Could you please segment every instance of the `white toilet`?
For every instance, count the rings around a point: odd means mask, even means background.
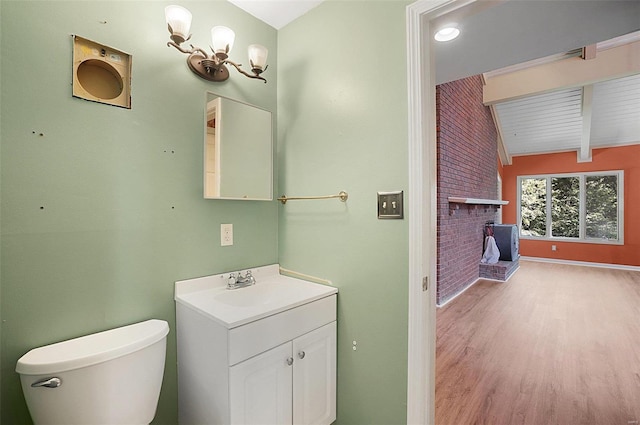
[[[36,425],[53,424],[76,424],[89,425],[108,424],[145,425],[150,423],[155,415],[163,376],[166,348],[166,337],[169,331],[168,323],[159,319],[142,322],[33,349],[18,360],[16,370],[20,375],[21,383],[30,414]]]

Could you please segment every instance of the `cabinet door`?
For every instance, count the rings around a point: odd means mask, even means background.
[[[230,422],[234,425],[276,425],[292,424],[292,374],[291,341],[259,355],[242,362],[230,368]]]
[[[327,425],[336,420],[336,322],[333,322],[298,338],[293,341],[294,372],[293,381],[293,417],[295,425]]]

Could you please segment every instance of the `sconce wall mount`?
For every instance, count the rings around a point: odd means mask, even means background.
[[[218,82],[227,80],[230,75],[227,65],[231,65],[239,72],[249,78],[268,81],[260,75],[269,67],[266,63],[268,51],[264,46],[254,44],[250,45],[248,50],[251,67],[251,74],[241,68],[242,65],[229,60],[228,55],[233,45],[235,34],[231,29],[221,26],[213,27],[211,31],[212,45],[211,44],[212,55],[192,44],[190,49],[183,48],[181,44],[191,39],[190,29],[192,15],[188,10],[180,6],[173,5],[165,7],[165,15],[171,41],[166,44],[173,47],[182,53],[188,54],[187,63],[190,70],[200,77],[209,81]]]

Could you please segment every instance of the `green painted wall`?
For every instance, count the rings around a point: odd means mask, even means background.
[[[278,32],[226,2],[180,2],[194,13],[194,44],[207,45],[209,27],[221,23],[237,30],[233,58],[243,63],[245,46],[258,40],[271,50],[267,85],[235,75],[230,81],[214,86],[188,72],[182,55],[168,47],[163,9],[169,2],[141,1],[61,1],[35,2],[2,0],[1,28],[0,109],[2,238],[0,262],[2,330],[2,423],[10,424],[30,423],[15,370],[15,361],[29,348],[153,317],[166,319],[174,329],[173,281],[281,260],[284,267],[332,280],[339,289],[338,423],[396,424],[406,422],[406,402],[408,225],[406,220],[377,220],[376,191],[407,190],[405,7],[404,1],[328,1]],[[349,201],[290,202],[284,207],[275,202],[212,201],[202,199],[202,111],[206,89],[278,112],[278,193],[309,195],[349,191]],[[127,110],[71,98],[71,34],[76,34],[133,54],[133,109]],[[169,335],[167,367],[156,423],[176,424],[175,332]],[[219,224],[234,223],[234,247],[219,247]]]
[[[203,200],[202,196],[204,91],[211,90],[276,112],[277,31],[225,1],[180,1],[194,14],[193,43],[207,48],[211,26],[224,24],[237,31],[232,59],[246,63],[246,46],[258,41],[270,49],[269,84],[247,79],[233,71],[230,81],[213,85],[188,72],[184,55],[166,46],[168,38],[163,9],[169,2],[137,1],[1,1],[1,172],[2,238],[1,242],[2,384],[2,424],[24,424],[30,422],[15,369],[16,359],[33,347],[150,318],[166,319],[171,326],[163,388],[155,424],[177,424],[175,317],[173,287],[176,280],[277,262],[277,202]],[[133,54],[132,109],[127,110],[71,97],[72,33]],[[234,223],[233,247],[220,247],[220,223]]]
[[[406,424],[408,290],[408,220],[377,220],[377,191],[404,190],[407,203],[408,178],[406,66],[405,1],[327,1],[278,32],[279,191],[291,196],[332,194],[345,189],[350,197],[345,205],[337,200],[292,202],[280,207],[279,256],[282,267],[332,280],[339,289],[338,322],[338,424]],[[351,347],[354,340],[358,343],[356,352]]]

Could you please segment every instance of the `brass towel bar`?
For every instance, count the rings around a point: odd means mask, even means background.
[[[348,198],[348,193],[342,190],[339,194],[335,195],[318,196],[298,197],[288,197],[284,195],[276,199],[284,205],[287,201],[292,200],[309,200],[326,199],[339,198],[341,202],[346,202]]]

